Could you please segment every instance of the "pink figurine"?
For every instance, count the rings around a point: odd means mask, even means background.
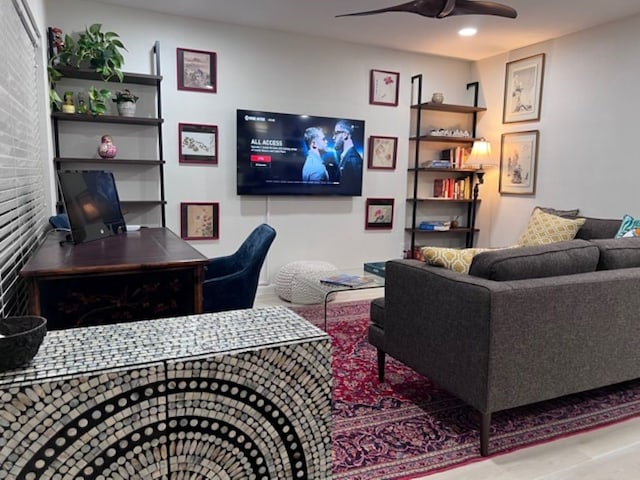
[[[101,143],[98,149],[98,154],[103,158],[108,159],[116,157],[117,149],[113,142],[111,135],[103,135],[101,138]]]

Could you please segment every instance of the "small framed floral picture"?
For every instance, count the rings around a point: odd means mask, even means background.
[[[187,240],[194,240],[219,239],[219,203],[181,202],[181,238]]]
[[[368,169],[388,169],[393,170],[396,166],[396,158],[398,137],[374,136],[370,136],[368,150]]]
[[[393,106],[398,106],[399,86],[399,80],[400,74],[397,72],[378,70],[370,70],[370,104]]]
[[[217,93],[217,56],[215,52],[177,48],[177,84],[178,90],[186,90],[213,93]]]
[[[179,123],[179,163],[193,163],[214,164],[218,164],[218,127],[214,125],[193,124]]]
[[[392,229],[394,211],[394,198],[367,198],[366,203],[365,228],[368,229]]]

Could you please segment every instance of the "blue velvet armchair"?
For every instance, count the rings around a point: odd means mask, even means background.
[[[203,287],[203,312],[217,312],[230,310],[252,308],[254,303],[261,269],[268,251],[276,235],[276,231],[270,226],[266,224],[257,226],[234,254],[211,259],[207,265]]]

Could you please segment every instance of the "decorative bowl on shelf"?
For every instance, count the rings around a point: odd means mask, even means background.
[[[0,319],[0,372],[6,371],[24,366],[29,363],[37,353],[46,334],[46,319],[38,316],[15,316]]]

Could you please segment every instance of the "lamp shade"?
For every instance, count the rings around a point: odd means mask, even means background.
[[[476,168],[481,170],[485,167],[496,166],[491,156],[491,144],[483,138],[482,139],[474,141],[471,152],[465,164],[466,167]]]

